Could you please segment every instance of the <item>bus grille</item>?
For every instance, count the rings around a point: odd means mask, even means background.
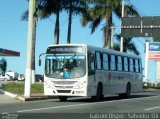
[[[78,81],[54,81],[52,82],[56,85],[72,85]]]
[[[57,88],[62,88],[63,90],[64,86],[54,86]],[[65,88],[73,88],[73,86],[65,86]]]
[[[70,90],[57,90],[58,93],[70,93],[72,91]]]

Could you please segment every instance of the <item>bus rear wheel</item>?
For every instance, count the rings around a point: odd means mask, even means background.
[[[66,96],[59,96],[59,100],[62,102],[66,102],[68,97]]]
[[[129,83],[128,82],[126,89],[126,93],[119,94],[119,97],[122,98],[126,98],[126,99],[130,97],[131,91],[131,87]]]

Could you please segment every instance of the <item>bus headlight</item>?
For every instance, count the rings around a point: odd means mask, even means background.
[[[45,84],[46,88],[55,88],[54,84],[50,81],[46,81]]]
[[[74,87],[74,89],[80,89],[84,87],[84,84],[82,83],[77,83]]]

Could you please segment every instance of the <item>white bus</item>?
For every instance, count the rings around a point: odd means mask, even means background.
[[[118,94],[123,97],[128,98],[132,92],[140,92],[142,89],[142,65],[140,56],[123,53],[117,51],[100,48],[82,44],[65,44],[63,45],[57,45],[49,46],[45,54],[45,62],[44,85],[44,95],[50,95],[59,96],[60,101],[67,101],[67,98],[71,96],[89,96],[98,101],[106,94]]]

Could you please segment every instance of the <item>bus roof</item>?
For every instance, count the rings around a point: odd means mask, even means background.
[[[105,52],[109,54],[114,54],[124,56],[132,57],[136,58],[141,59],[140,56],[133,54],[131,54],[127,53],[114,50],[103,48],[98,47],[85,44],[58,44],[54,45],[49,45],[48,48],[50,47],[63,46],[83,46],[87,48],[87,50],[98,51]]]
[[[136,58],[141,59],[140,56],[133,54],[131,54],[127,53],[114,50],[111,49],[101,48],[94,46],[87,45],[88,50],[92,50],[97,51],[105,52],[109,54],[114,54],[123,56],[132,57]]]

